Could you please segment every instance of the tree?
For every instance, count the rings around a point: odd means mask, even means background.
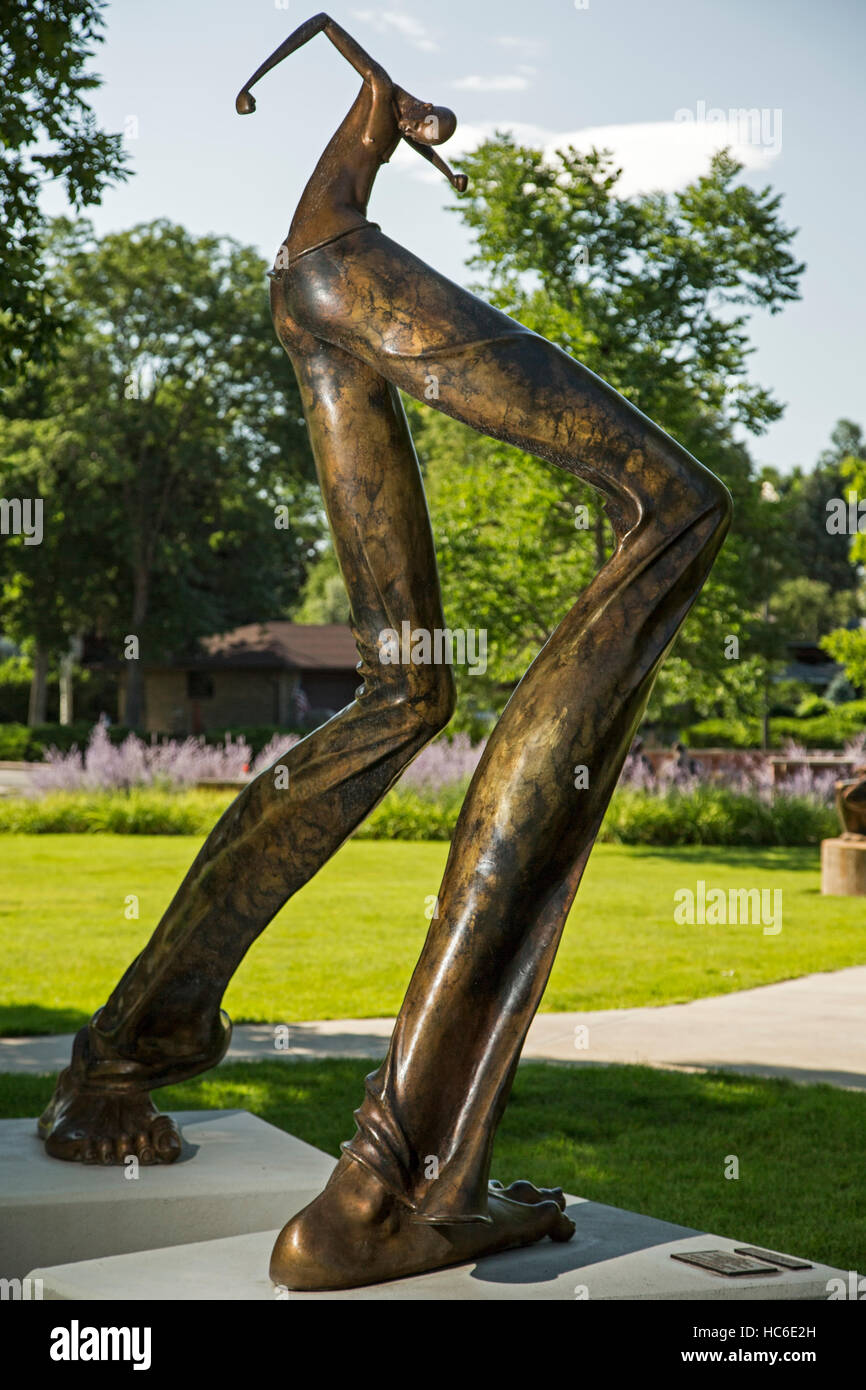
[[[101,479],[86,442],[72,419],[0,420],[0,476],[5,497],[39,510],[39,530],[28,537],[23,531],[3,537],[0,553],[0,621],[6,634],[22,645],[30,639],[33,649],[33,672],[28,719],[31,725],[45,723],[48,669],[51,655],[65,656],[74,635],[87,630],[114,563],[98,518],[105,515],[101,500]]]
[[[317,560],[311,567],[299,602],[292,612],[293,621],[304,624],[346,623],[350,621],[350,603],[332,544],[328,542],[320,551]]]
[[[814,468],[810,472],[798,467],[775,481],[785,506],[788,520],[787,571],[789,579],[804,575],[827,583],[834,592],[853,591],[859,582],[856,560],[844,540],[827,524],[830,499],[843,499],[850,490],[849,460],[860,460],[866,468],[866,445],[861,428],[851,420],[839,420],[831,435],[831,445],[821,453]]]
[[[850,588],[835,591],[828,582],[802,575],[796,578],[785,580],[777,587],[770,600],[770,609],[787,639],[816,643],[833,628],[847,625],[860,616],[856,591]]]
[[[0,313],[0,384],[12,384],[23,367],[52,355],[67,324],[46,301],[44,290],[46,224],[39,207],[40,190],[46,179],[61,179],[70,202],[77,208],[98,203],[106,184],[127,177],[121,135],[101,132],[86,99],[100,83],[87,68],[96,46],[103,41],[103,0],[30,0],[26,5],[14,0],[3,7],[0,68],[3,90],[0,131],[0,262],[3,266],[3,307]]]
[[[196,239],[181,227],[162,220],[95,241],[89,224],[57,222],[50,292],[75,323],[75,332],[62,347],[56,368],[21,389],[22,417],[5,422],[0,439],[4,470],[44,497],[47,549],[19,545],[7,562],[0,617],[10,632],[27,632],[58,653],[76,630],[99,633],[117,657],[128,656],[126,722],[140,723],[142,694],[141,662],[190,646],[198,637],[281,612],[298,592],[320,528],[312,464],[294,378],[269,322],[264,261],[251,249],[215,235]],[[29,418],[39,397],[46,419]]]
[[[470,183],[455,209],[476,236],[471,266],[483,274],[478,288],[504,310],[560,345],[616,387],[726,481],[735,498],[735,527],[656,687],[651,710],[670,721],[689,710],[703,713],[756,698],[765,664],[756,626],[768,598],[767,504],[739,431],[761,432],[783,409],[767,391],[749,381],[748,311],[759,307],[775,313],[796,296],[802,267],[788,249],[795,234],[780,221],[778,196],[737,183],[742,167],[725,152],[714,157],[708,173],[677,194],[622,198],[615,189],[620,174],[605,152],[560,151],[555,162],[501,134],[460,161]],[[539,646],[611,545],[598,499],[576,481],[418,407],[418,444],[429,488],[449,621],[484,613],[496,626],[490,684],[512,678],[516,667]],[[575,507],[589,506],[590,526],[582,531],[574,526]],[[740,661],[728,659],[731,635],[743,644]]]
[[[866,563],[866,518],[860,510],[866,499],[866,453],[862,430],[850,421],[841,420],[834,432],[833,441],[838,456],[844,449],[852,452],[838,460],[839,472],[844,484],[840,495],[853,504],[849,509],[849,517],[856,520],[856,527],[851,533],[849,556],[852,563],[862,568]],[[820,644],[833,659],[841,664],[849,681],[856,687],[866,687],[866,627],[861,626],[857,628],[841,627],[826,635]]]

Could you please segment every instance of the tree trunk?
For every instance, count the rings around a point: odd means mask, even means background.
[[[135,729],[140,727],[143,715],[143,679],[139,659],[128,659],[125,668],[125,695],[123,721],[128,728]]]
[[[37,643],[33,659],[33,677],[31,681],[28,715],[28,725],[32,727],[46,723],[48,659],[48,653],[41,645]]]
[[[762,726],[762,749],[767,752],[770,747],[770,656],[766,660],[763,677]],[[764,603],[764,621],[768,628],[770,620],[769,602]],[[768,640],[768,649],[772,650]]]
[[[59,723],[63,726],[72,724],[74,720],[74,690],[73,669],[76,661],[80,660],[83,648],[82,640],[78,635],[71,639],[68,651],[61,657],[59,672]]]
[[[144,564],[136,566],[133,584],[132,627],[127,639],[136,638],[136,655],[132,656],[125,650],[126,670],[124,722],[127,727],[137,729],[142,725],[144,709],[144,683],[141,665],[140,634],[148,609],[149,572]]]

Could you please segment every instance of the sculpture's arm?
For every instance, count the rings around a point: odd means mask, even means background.
[[[256,71],[240,91],[236,100],[236,109],[241,114],[248,114],[255,110],[255,102],[249,90],[268,72],[288,56],[306,44],[319,33],[324,33],[338,50],[372,88],[374,96],[390,96],[393,84],[385,71],[338,23],[323,12],[306,21],[293,32]]]
[[[402,139],[416,152],[421,155],[435,166],[449,181],[456,191],[463,193],[468,185],[468,177],[464,174],[455,175],[445,161],[430,147],[420,144],[405,134]]]

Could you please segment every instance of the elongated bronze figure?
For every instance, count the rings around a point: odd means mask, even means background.
[[[271,1277],[292,1289],[351,1288],[574,1232],[559,1191],[489,1183],[490,1152],[529,1024],[541,999],[570,905],[660,664],[707,575],[729,524],[730,498],[721,483],[644,415],[566,353],[438,274],[383,234],[365,215],[374,179],[402,139],[463,187],[433,149],[455,130],[454,113],[411,98],[333,21],[321,14],[302,25],[248,81],[236,102],[241,114],[254,110],[251,85],[285,57],[322,31],[364,78],[359,96],[323,154],[302,196],[272,275],[271,302],[276,329],[296,372],[337,554],[349,592],[363,683],[354,702],[284,755],[289,788],[266,771],[239,795],[207,840],[152,938],[75,1044],[74,1055],[39,1126],[49,1154],[78,1161],[115,1163],[135,1151],[146,1161],[171,1162],[179,1152],[178,1135],[150,1103],[148,1091],[212,1067],[225,1053],[231,1028],[219,1001],[247,949],[283,904],[334,853],[454,711],[453,679],[448,665],[382,664],[380,647],[384,630],[444,628],[428,512],[398,389],[422,400],[435,377],[439,410],[565,469],[599,489],[616,534],[616,551],[554,632],[514,693],[486,748],[463,805],[429,932],[398,1018],[386,1061],[368,1080],[356,1129],[321,1196],[286,1225],[272,1254]]]

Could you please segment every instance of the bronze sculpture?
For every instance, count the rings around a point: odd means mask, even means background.
[[[834,785],[836,806],[842,826],[842,839],[858,840],[866,838],[866,765],[853,768],[851,777],[836,781]]]
[[[427,1270],[543,1239],[568,1240],[573,1232],[560,1191],[488,1182],[493,1138],[584,867],[657,671],[712,565],[730,521],[730,497],[721,483],[656,425],[566,353],[432,270],[366,220],[374,176],[403,138],[461,189],[465,184],[434,151],[455,129],[454,113],[410,97],[333,21],[321,14],[301,25],[247,83],[235,103],[242,115],[256,109],[249,89],[273,66],[322,31],[363,77],[362,88],[307,184],[272,273],[271,304],[276,329],[296,372],[337,554],[348,589],[363,681],[354,702],[279,759],[289,771],[287,788],[265,772],[243,790],[210,835],[153,936],[75,1043],[72,1061],[39,1125],[48,1152],[59,1158],[116,1164],[133,1151],[145,1162],[172,1162],[181,1150],[176,1128],[150,1103],[149,1090],[205,1071],[223,1058],[231,1031],[219,1001],[242,956],[282,905],[336,851],[454,711],[454,681],[448,665],[385,664],[378,658],[385,629],[444,629],[428,513],[399,389],[422,400],[431,374],[437,381],[436,409],[566,469],[601,491],[618,542],[614,553],[557,628],[520,683],[489,742],[465,799],[427,938],[398,1017],[386,1060],[368,1080],[356,1127],[323,1193],[284,1227],[272,1254],[271,1277],[294,1290],[349,1287]]]

